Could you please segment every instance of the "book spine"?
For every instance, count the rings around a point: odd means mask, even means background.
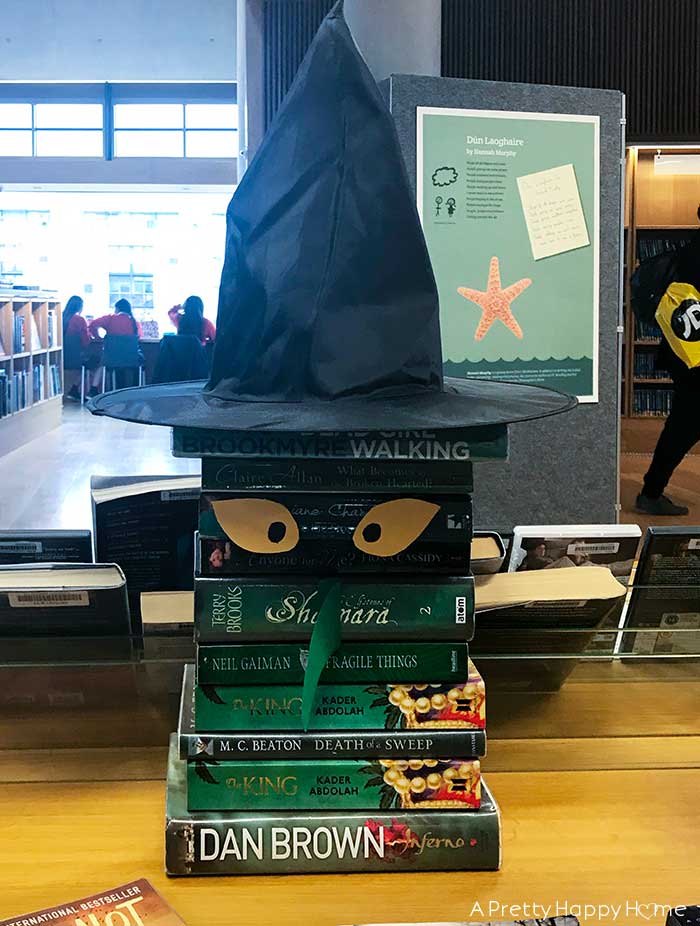
[[[474,631],[474,579],[467,577],[441,582],[344,582],[341,615],[343,637],[354,641],[401,640],[408,641],[428,638],[434,641],[466,642],[472,638]],[[318,613],[317,602],[320,578],[312,577],[296,581],[288,577],[254,580],[241,578],[237,580],[195,578],[195,631],[199,643],[266,641],[286,642],[309,641]]]
[[[422,462],[506,459],[508,450],[507,425],[489,425],[474,428],[408,432],[316,433],[236,431],[178,428],[172,430],[172,453],[177,457],[267,458],[352,460],[367,459],[388,462],[399,460]]]
[[[406,731],[420,732],[420,736],[430,736],[439,730],[484,731],[486,723],[485,685],[482,679],[475,670],[459,681],[446,684],[380,684],[372,686],[352,685],[318,686],[310,724],[311,731],[373,731],[376,735],[386,730],[406,735]],[[199,685],[194,688],[194,728],[208,736],[213,732],[301,731],[302,688],[298,686],[252,686],[240,687]]]
[[[314,811],[327,809],[331,802],[334,810],[449,809],[477,810],[480,805],[480,762],[474,758],[352,760],[326,759],[313,762],[293,760],[261,760],[218,763],[202,756],[187,763],[187,798],[189,811],[260,811],[275,810]]]
[[[375,491],[394,492],[413,491],[458,492],[468,494],[473,491],[472,461],[431,461],[428,465],[420,460],[392,461],[390,465],[370,459],[351,460],[287,459],[271,460],[204,457],[202,461],[202,490],[207,491],[291,491],[310,492],[317,491],[360,492]]]
[[[500,866],[500,819],[498,809],[492,804],[488,811],[470,812],[444,810],[438,813],[411,811],[347,812],[340,814],[271,813],[254,817],[244,814],[210,818],[203,814],[168,819],[166,827],[166,872],[172,876],[211,875],[247,875],[382,872],[497,870]]]
[[[468,676],[468,648],[466,644],[430,643],[407,643],[385,644],[348,643],[343,645],[329,659],[321,675],[321,684],[341,684],[383,682],[388,677],[398,683],[411,682],[418,677],[433,682],[460,681]],[[309,650],[302,645],[290,644],[208,645],[198,647],[198,669],[197,680],[200,685],[235,685],[302,684]]]
[[[201,756],[219,761],[236,761],[253,758],[278,759],[293,756],[299,759],[369,759],[400,755],[409,755],[416,758],[441,759],[457,755],[483,757],[486,753],[486,735],[484,730],[449,729],[419,731],[375,731],[365,732],[354,730],[348,733],[336,732],[331,734],[313,733],[284,734],[280,733],[222,734],[191,733],[180,735],[180,753],[183,758],[195,759]]]
[[[243,550],[227,539],[200,539],[200,569],[203,576],[209,578],[225,575],[238,576],[262,575],[277,572],[292,572],[298,574],[414,574],[416,570],[429,571],[435,574],[462,575],[470,571],[470,539],[466,537],[461,541],[452,543],[417,540],[401,553],[384,557],[369,554],[354,547],[350,538],[340,541],[332,541],[327,539],[301,540],[293,551],[282,553],[253,553]]]

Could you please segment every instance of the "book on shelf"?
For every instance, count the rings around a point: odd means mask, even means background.
[[[13,353],[16,354],[26,352],[26,340],[24,318],[22,314],[16,311],[13,316]]]
[[[49,307],[47,314],[47,347],[50,349],[56,347],[56,310]]]
[[[39,331],[38,324],[35,313],[31,312],[31,324],[30,328],[31,334],[31,350],[34,352],[40,351],[42,347],[41,339]]]
[[[38,562],[67,563],[80,563],[85,564],[93,562],[92,537],[90,530],[38,530],[34,531],[0,531],[0,565]]]
[[[693,656],[700,655],[700,527],[649,527],[646,532],[633,582],[632,591],[624,618],[620,652],[641,655]]]
[[[538,525],[516,526],[508,566],[508,572],[522,572],[534,570],[548,570],[561,568],[603,566],[624,584],[628,584],[638,549],[641,531],[637,525],[629,524],[596,525]]]
[[[480,809],[472,811],[443,809],[439,811],[382,809],[371,811],[263,811],[192,812],[187,810],[187,762],[179,758],[176,734],[170,740],[166,806],[166,873],[172,876],[415,871],[428,870],[497,870],[500,866],[500,810],[486,784],[482,779]]]
[[[2,639],[3,657],[7,662],[20,662],[29,659],[67,661],[94,658],[128,658],[131,654],[131,628],[124,573],[115,564],[73,564],[33,563],[0,566],[0,635]]]
[[[140,624],[140,596],[143,591],[192,590],[194,569],[194,535],[197,524],[200,488],[199,476],[168,476],[91,477],[91,489],[96,557],[98,561],[119,563],[126,576],[130,603],[136,630]]]
[[[185,926],[184,922],[147,880],[141,879],[106,889],[96,894],[75,900],[65,901],[55,906],[30,913],[20,914],[1,922],[0,926],[28,926],[32,924],[52,923],[56,926],[97,926],[104,923],[122,926]]]
[[[633,392],[633,415],[645,417],[665,417],[669,415],[671,408],[673,396],[673,390],[668,383],[657,387],[642,388],[635,384]]]

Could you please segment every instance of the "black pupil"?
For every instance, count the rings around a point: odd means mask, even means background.
[[[268,539],[273,543],[278,543],[282,541],[286,533],[286,525],[282,522],[277,521],[270,524],[268,531]]]
[[[380,539],[381,533],[381,526],[377,523],[374,522],[367,525],[363,530],[363,537],[366,542],[373,543]]]

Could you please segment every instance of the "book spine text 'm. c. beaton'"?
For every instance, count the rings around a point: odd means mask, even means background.
[[[357,641],[398,640],[470,641],[474,631],[474,581],[468,577],[429,582],[344,582],[340,616],[344,638]],[[316,577],[293,579],[282,577],[276,579],[195,579],[195,625],[197,637],[200,643],[264,641],[288,642],[309,640],[317,617],[320,579]]]
[[[222,761],[257,758],[269,759],[291,757],[302,759],[323,759],[333,758],[368,759],[407,755],[418,758],[448,758],[455,755],[484,757],[486,749],[486,735],[484,730],[455,729],[427,729],[423,732],[399,730],[393,731],[339,731],[331,734],[311,733],[284,734],[280,733],[223,734],[211,733],[180,733],[180,754],[186,758],[208,757]]]
[[[413,682],[416,678],[427,679],[431,682],[461,681],[468,676],[468,644],[428,643],[408,643],[384,644],[348,643],[342,645],[328,660],[321,676],[321,683],[368,683],[384,681],[388,677],[397,682]],[[200,685],[234,685],[303,684],[308,657],[308,647],[293,644],[213,645],[198,647],[198,669],[197,680]]]
[[[188,811],[265,810],[371,810],[408,809],[431,810],[458,808],[469,810],[478,809],[480,802],[480,763],[474,758],[339,759],[326,759],[313,762],[293,759],[275,760],[260,759],[219,762],[200,756],[189,761],[187,767]]]

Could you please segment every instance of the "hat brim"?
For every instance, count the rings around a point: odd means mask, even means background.
[[[345,431],[435,429],[465,428],[525,421],[546,417],[568,411],[577,404],[576,398],[554,390],[520,383],[445,378],[443,391],[425,391],[409,395],[356,397],[322,401],[286,402],[246,401],[219,398],[204,392],[204,383],[199,381],[129,388],[103,394],[91,400],[87,405],[93,413],[136,423],[174,427],[222,430],[289,431]]]

